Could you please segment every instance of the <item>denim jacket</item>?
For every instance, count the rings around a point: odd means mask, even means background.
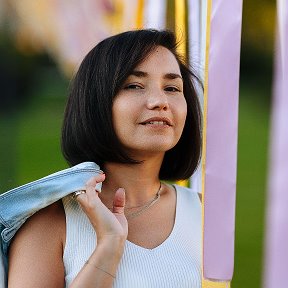
[[[8,249],[12,239],[18,230],[25,222],[28,218],[41,209],[59,200],[69,194],[84,188],[87,181],[101,171],[98,165],[93,162],[84,162],[75,166],[52,174],[40,179],[18,187],[0,195],[0,234],[1,232],[0,243],[1,247],[0,252],[0,288],[7,287],[8,257]]]

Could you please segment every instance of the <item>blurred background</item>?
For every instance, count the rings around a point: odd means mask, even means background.
[[[78,1],[58,1],[0,0],[0,172],[0,193],[22,184],[32,181],[56,171],[68,167],[61,154],[60,143],[61,123],[70,80],[79,62],[90,49],[89,43],[95,43],[112,34],[123,31],[123,27],[135,28],[133,23],[137,22],[137,15],[125,18],[125,23],[119,17],[124,14],[123,1],[118,0]],[[267,171],[270,104],[271,100],[276,3],[272,0],[244,0],[243,9],[239,122],[238,171],[237,186],[235,272],[231,287],[238,288],[250,288],[261,287],[261,270],[263,254],[264,218],[265,199],[267,182]],[[172,30],[173,2],[167,0],[166,25]],[[131,11],[136,7],[130,7]]]

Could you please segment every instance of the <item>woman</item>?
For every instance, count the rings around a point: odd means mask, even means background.
[[[66,109],[62,134],[62,145],[63,153],[69,164],[74,165],[86,161],[97,162],[105,173],[90,179],[84,191],[77,192],[74,197],[68,196],[33,215],[20,229],[11,245],[9,257],[9,287],[181,287],[200,288],[201,282],[201,244],[201,207],[198,195],[189,189],[167,184],[160,181],[183,179],[190,177],[198,165],[201,151],[201,111],[192,80],[197,79],[176,54],[176,42],[173,33],[166,31],[138,30],[123,33],[104,40],[91,50],[83,61],[74,79]],[[102,181],[102,193],[94,187]]]

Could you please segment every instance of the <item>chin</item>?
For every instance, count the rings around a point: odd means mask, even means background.
[[[135,158],[139,157],[135,155],[138,155],[143,158],[143,155],[148,155],[163,154],[174,147],[179,142],[174,140],[177,140],[175,139],[169,139],[162,137],[161,138],[155,139],[137,139],[139,140],[133,143],[131,142],[133,141],[126,142],[124,147],[128,153],[133,159],[133,154]]]
[[[141,150],[153,153],[164,153],[173,148],[177,143],[166,143],[160,142],[162,143],[149,143],[149,145],[145,145],[145,147],[141,147],[143,148]]]

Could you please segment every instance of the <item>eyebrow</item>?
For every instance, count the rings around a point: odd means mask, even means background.
[[[130,76],[135,76],[140,78],[144,78],[148,76],[148,73],[143,71],[137,70],[133,70],[130,74]],[[180,79],[183,81],[183,80],[182,76],[176,73],[168,73],[164,75],[164,79],[171,79],[171,80],[179,78]]]

